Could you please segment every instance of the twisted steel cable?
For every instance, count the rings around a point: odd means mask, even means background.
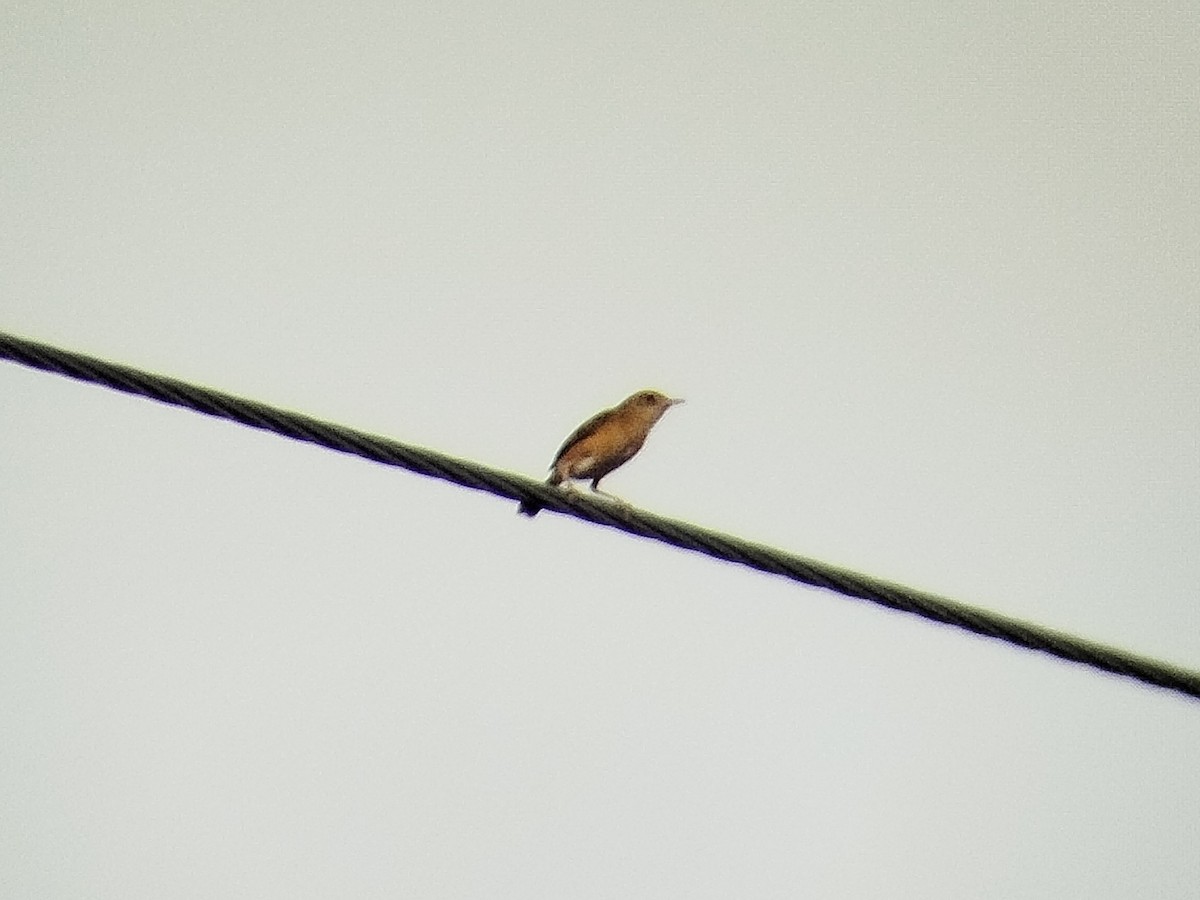
[[[1165,662],[875,578],[694,525],[552,487],[529,478],[199,386],[0,332],[0,358],[218,417],[496,495],[514,501],[533,500],[546,509],[880,605],[1200,699],[1200,674]]]

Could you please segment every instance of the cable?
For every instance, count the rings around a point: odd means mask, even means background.
[[[0,358],[214,416],[493,494],[515,501],[530,500],[549,510],[877,604],[1200,699],[1200,674],[1174,665],[861,574],[686,523],[631,508],[617,506],[576,492],[566,492],[529,478],[227,394],[0,332]]]

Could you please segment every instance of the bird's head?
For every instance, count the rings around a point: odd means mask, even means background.
[[[634,411],[651,422],[656,422],[671,406],[685,402],[681,399],[669,397],[655,390],[641,390],[630,397],[621,405]]]

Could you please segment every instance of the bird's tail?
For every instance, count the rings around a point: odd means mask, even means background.
[[[521,500],[518,510],[520,514],[532,517],[535,515],[544,507],[536,501],[531,499]],[[561,483],[562,478],[556,470],[549,477],[546,482],[546,485],[555,486]]]

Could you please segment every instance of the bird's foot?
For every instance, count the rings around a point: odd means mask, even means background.
[[[632,504],[617,496],[593,487],[592,490],[594,494],[607,500],[615,505],[624,509],[633,509]]]

